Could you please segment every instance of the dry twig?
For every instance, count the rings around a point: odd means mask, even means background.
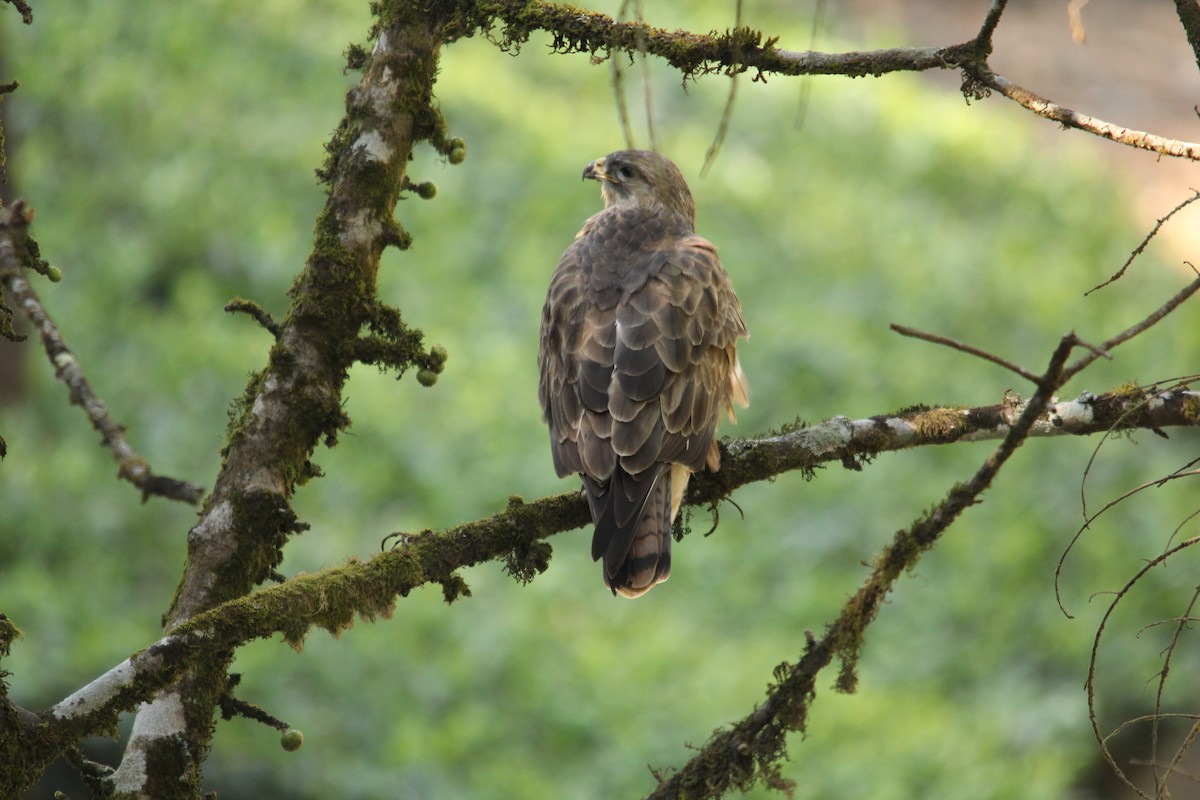
[[[193,504],[197,504],[205,491],[200,486],[172,478],[155,475],[147,462],[135,452],[124,436],[124,427],[113,418],[105,405],[92,389],[77,359],[67,346],[59,330],[30,284],[22,267],[19,245],[23,242],[30,215],[22,200],[0,210],[0,282],[36,330],[58,378],[68,387],[71,403],[82,407],[93,426],[102,434],[102,443],[110,449],[118,465],[118,477],[128,481],[141,490],[144,499],[150,496],[160,496]]]

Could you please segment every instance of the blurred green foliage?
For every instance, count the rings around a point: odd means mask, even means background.
[[[672,581],[634,604],[609,598],[587,553],[588,531],[555,537],[551,570],[523,588],[492,563],[466,572],[474,596],[447,608],[436,586],[401,601],[393,620],[357,627],[339,640],[313,634],[301,656],[272,640],[239,651],[240,695],[305,732],[304,750],[286,754],[275,731],[241,720],[219,724],[207,776],[222,797],[634,797],[654,786],[647,768],[682,764],[714,727],[745,715],[762,697],[774,666],[801,654],[806,628],[818,633],[866,573],[862,562],[981,462],[991,444],[889,453],[860,472],[828,468],[809,483],[794,475],[739,491],[711,537],[690,536],[677,548]],[[798,81],[743,82],[730,133],[710,175],[696,177],[728,90],[725,78],[690,84],[654,63],[651,88],[659,146],[679,162],[697,195],[700,232],[721,246],[753,335],[743,352],[753,400],[733,434],[755,435],[792,420],[879,414],[915,403],[990,404],[1023,385],[991,364],[888,333],[893,320],[971,342],[1039,371],[1064,331],[1098,342],[1142,318],[1188,278],[1149,252],[1119,285],[1082,297],[1119,266],[1140,237],[1118,181],[1066,136],[995,100],[971,105],[912,76],[813,80],[807,121],[797,129]],[[240,294],[278,313],[307,253],[322,194],[313,175],[349,84],[340,53],[369,27],[365,3],[186,4],[43,3],[31,28],[1,16],[6,75],[23,85],[4,105],[14,189],[38,210],[34,234],[65,280],[38,287],[99,392],[157,471],[212,485],[229,404],[265,360],[269,335],[221,306]],[[385,257],[380,294],[450,354],[436,387],[356,368],[345,399],[354,427],[335,449],[314,455],[327,476],[301,489],[295,507],[313,529],[289,546],[285,574],[369,556],[388,531],[444,527],[501,510],[511,493],[533,498],[574,487],[554,477],[536,401],[536,327],[553,264],[600,197],[577,178],[584,163],[622,145],[607,65],[547,54],[547,38],[535,36],[516,59],[478,37],[445,47],[437,93],[451,130],[469,143],[467,162],[453,168],[424,148],[411,163],[410,179],[437,183],[437,199],[407,198],[396,212],[415,244]],[[800,798],[1064,798],[1097,762],[1082,689],[1090,645],[1106,597],[1158,551],[1195,503],[1172,485],[1112,510],[1085,537],[1064,568],[1065,618],[1053,597],[1054,564],[1080,523],[1080,479],[1099,441],[1033,441],[897,592],[868,636],[859,694],[840,697],[822,679],[805,740],[795,736],[789,768]],[[141,505],[31,343],[29,395],[0,418],[9,456],[0,467],[0,607],[27,632],[6,663],[15,699],[32,709],[49,705],[153,639],[179,573],[193,510],[155,500]],[[1157,571],[1129,600],[1102,650],[1100,702],[1108,724],[1147,710],[1167,630],[1139,627],[1181,613],[1195,581],[1189,568]],[[1200,348],[1191,307],[1076,380],[1067,393],[1194,372]],[[1144,433],[1105,443],[1087,481],[1091,508],[1190,460],[1198,440],[1189,430],[1164,441]],[[646,10],[652,23],[705,29],[730,25],[724,3]],[[809,23],[789,8],[764,6],[751,21],[802,49]],[[1183,695],[1195,690],[1195,653],[1178,653],[1171,685]],[[625,75],[638,109],[641,69]],[[708,513],[695,513],[692,528],[708,530]]]

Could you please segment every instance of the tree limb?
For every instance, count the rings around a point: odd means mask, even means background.
[[[985,62],[992,49],[992,38],[1007,0],[994,0],[974,40],[942,47],[889,49],[835,54],[783,50],[775,46],[776,37],[764,38],[763,32],[740,26],[724,33],[697,34],[684,31],[670,31],[635,22],[618,22],[605,15],[563,4],[517,0],[500,0],[479,11],[478,4],[464,0],[457,11],[461,17],[448,26],[459,35],[470,26],[489,32],[499,20],[505,26],[496,41],[504,49],[518,49],[534,30],[544,30],[553,36],[552,50],[561,53],[644,53],[658,56],[689,78],[718,72],[731,75],[755,69],[757,78],[770,74],[791,76],[825,74],[853,77],[880,76],[890,72],[961,68],[965,74],[964,93],[969,97],[982,98],[991,89],[1038,115],[1121,144],[1174,157],[1200,160],[1200,145],[1115,125],[1054,103],[995,74]],[[1190,28],[1194,15],[1181,10],[1193,0],[1175,0],[1190,36],[1200,29],[1200,19]]]
[[[291,293],[292,305],[275,331],[278,340],[265,367],[250,383],[229,433],[220,475],[188,540],[187,565],[164,624],[172,633],[47,712],[36,735],[58,752],[123,709],[158,692],[138,714],[123,762],[111,778],[121,796],[183,797],[198,794],[200,769],[211,733],[212,710],[224,693],[228,663],[237,645],[278,632],[297,648],[313,625],[338,633],[359,616],[390,615],[397,598],[426,583],[440,583],[449,601],[467,592],[457,569],[502,557],[517,576],[528,577],[545,568],[550,549],[539,540],[587,524],[586,502],[574,492],[528,504],[514,500],[503,514],[443,532],[407,536],[395,550],[249,594],[279,563],[282,545],[302,527],[288,506],[296,486],[314,474],[308,459],[322,440],[331,443],[348,422],[341,410],[342,391],[361,328],[372,319],[380,254],[387,245],[407,246],[408,238],[392,217],[414,143],[425,139],[446,152],[445,125],[431,104],[440,45],[502,24],[501,47],[518,48],[534,29],[549,31],[557,52],[653,52],[690,77],[708,73],[880,75],[892,71],[954,68],[1048,118],[1156,152],[1194,158],[1197,146],[1123,130],[1054,105],[994,75],[984,61],[1005,2],[995,0],[976,40],[945,48],[905,48],[841,54],[784,51],[748,27],[706,36],[623,22],[561,4],[500,0],[491,3],[379,4],[375,44],[360,83],[347,96],[347,114],[329,146],[330,158],[320,174],[331,187],[311,256]],[[1025,436],[1106,431],[1105,420],[1124,428],[1196,424],[1200,403],[1193,391],[1147,394],[1131,388],[1047,407],[1053,388],[1066,379],[1065,358],[1079,340],[1065,336],[1030,403],[1007,402],[981,409],[917,409],[856,422],[843,418],[761,439],[724,442],[724,469],[695,479],[688,503],[714,503],[744,483],[834,460],[850,465],[884,450],[977,438],[1003,438],[1002,444],[966,485],[953,489],[940,507],[902,533],[878,559],[876,573],[820,641],[812,640],[804,657],[777,675],[778,701],[756,710],[717,751],[725,783],[745,780],[749,768],[772,780],[785,733],[803,723],[815,673],[836,655],[843,660],[843,687],[850,688],[862,633],[894,581],[978,495]],[[708,774],[688,767],[674,777]]]
[[[358,561],[289,579],[285,583],[230,600],[196,616],[37,717],[28,714],[21,737],[44,743],[38,759],[43,766],[83,737],[110,731],[118,713],[132,709],[215,652],[230,653],[242,644],[279,633],[298,649],[314,625],[337,636],[359,618],[390,617],[397,599],[426,584],[440,584],[450,601],[465,593],[458,570],[495,560],[505,560],[509,572],[526,580],[546,568],[550,553],[543,539],[590,523],[586,501],[579,492],[569,492],[528,503],[514,497],[505,512],[443,531],[398,536],[399,545],[364,562]],[[1200,393],[1185,390],[1155,391],[1125,386],[1100,396],[1086,394],[1073,401],[1050,402],[1039,415],[1030,412],[1031,404],[1041,403],[1041,392],[1028,403],[1012,399],[998,405],[975,408],[922,408],[856,420],[844,417],[767,437],[723,442],[722,470],[695,475],[686,503],[706,506],[725,497],[737,487],[794,470],[810,470],[823,463],[853,463],[878,453],[928,445],[995,439],[1010,440],[1018,426],[1022,437],[1082,435],[1119,429],[1155,429],[1200,425]],[[154,719],[177,719],[182,709],[174,694],[160,695]],[[827,635],[824,645],[814,644],[805,659],[830,662],[833,643]]]
[[[912,567],[961,513],[976,501],[1029,433],[1061,382],[1066,358],[1079,341],[1069,333],[1058,345],[1032,399],[1015,421],[1000,444],[967,483],[955,485],[940,504],[906,530],[898,531],[893,541],[876,557],[874,570],[818,641],[809,634],[805,653],[796,663],[778,666],[766,701],[732,727],[717,731],[684,767],[659,783],[647,800],[662,800],[685,797],[719,798],[732,788],[747,790],[760,781],[773,788],[789,789],[791,785],[780,773],[779,762],[786,757],[786,735],[805,728],[808,710],[816,692],[816,675],[837,656],[843,663],[837,686],[840,691],[853,692],[857,682],[856,666],[866,627],[873,621],[897,578]]]
[[[118,477],[131,483],[142,492],[143,499],[154,495],[196,504],[203,495],[203,488],[188,482],[154,474],[148,462],[136,453],[126,439],[124,426],[114,419],[101,399],[95,394],[76,357],[67,346],[57,326],[48,313],[26,276],[21,256],[27,226],[32,215],[20,200],[7,207],[0,207],[0,283],[27,317],[37,332],[57,377],[68,387],[70,402],[82,408],[96,430],[101,433],[102,443],[110,449],[118,465]]]
[[[1057,104],[1015,84],[994,72],[983,62],[965,62],[961,65],[965,74],[982,86],[996,91],[1039,116],[1058,122],[1064,127],[1078,129],[1118,143],[1168,156],[1200,161],[1200,144],[1167,138],[1146,132],[1127,128],[1083,114]]]
[[[399,3],[380,8],[374,48],[365,64],[362,80],[346,94],[346,115],[327,148],[330,156],[319,174],[330,185],[327,202],[316,223],[314,249],[291,291],[292,300],[265,368],[250,381],[231,428],[220,472],[198,522],[189,533],[187,558],[182,578],[163,625],[169,628],[251,590],[279,564],[286,539],[303,528],[288,505],[296,486],[316,473],[308,458],[321,441],[332,443],[347,421],[340,400],[358,335],[376,311],[376,276],[382,251],[389,245],[406,246],[408,238],[392,217],[414,143],[423,139],[445,144],[444,124],[430,103],[441,41],[421,8]],[[192,797],[199,794],[201,768],[211,734],[213,710],[224,693],[231,650],[213,646],[182,680],[166,688],[139,711],[122,761],[112,779],[123,796]]]
[[[690,78],[716,72],[731,74],[753,69],[760,75],[772,74],[793,76],[819,74],[859,77],[898,71],[918,71],[953,67],[963,57],[974,52],[975,42],[940,48],[896,48],[836,54],[783,50],[775,46],[776,38],[764,38],[761,31],[739,26],[724,33],[697,34],[679,30],[671,31],[638,22],[617,21],[607,15],[566,4],[523,0],[500,0],[483,4],[466,0],[458,4],[458,16],[447,23],[446,29],[460,35],[475,28],[489,33],[500,22],[504,29],[493,39],[504,49],[518,49],[536,29],[552,34],[554,51],[561,53],[580,52],[594,55],[602,51],[609,56],[616,50],[633,55],[640,53],[658,56]]]

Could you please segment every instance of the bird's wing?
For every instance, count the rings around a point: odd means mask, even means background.
[[[543,310],[539,346],[539,399],[545,420],[549,426],[554,467],[560,478],[578,472],[606,482],[611,476],[616,457],[609,444],[612,425],[607,413],[607,388],[612,371],[617,297],[615,282],[607,288],[591,286],[587,275],[597,255],[584,239],[578,239],[563,255],[553,276]]]
[[[720,411],[735,402],[743,405],[749,400],[735,350],[737,339],[748,335],[737,298],[713,245],[695,234],[678,241],[661,267],[639,279],[633,276],[617,309],[613,379],[608,392],[608,411],[613,419],[611,445],[625,471],[637,474],[657,462],[679,463],[696,472],[710,460],[710,451]]]
[[[560,476],[582,472],[596,530],[592,548],[593,558],[604,557],[606,577],[617,575],[630,552],[645,506],[655,489],[666,490],[667,462],[681,464],[691,471],[717,464],[714,436],[720,410],[747,398],[735,350],[736,339],[747,335],[740,307],[713,245],[698,236],[662,237],[663,246],[621,246],[637,233],[627,230],[623,239],[603,235],[608,226],[601,225],[596,236],[578,239],[564,255],[554,275],[543,312],[539,352],[539,398],[550,429],[554,465]],[[661,536],[668,535],[675,504],[669,502],[660,517]]]

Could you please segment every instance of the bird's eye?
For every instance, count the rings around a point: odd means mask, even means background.
[[[634,177],[634,171],[629,165],[622,164],[617,167],[616,172],[618,177],[623,180],[628,180]]]

